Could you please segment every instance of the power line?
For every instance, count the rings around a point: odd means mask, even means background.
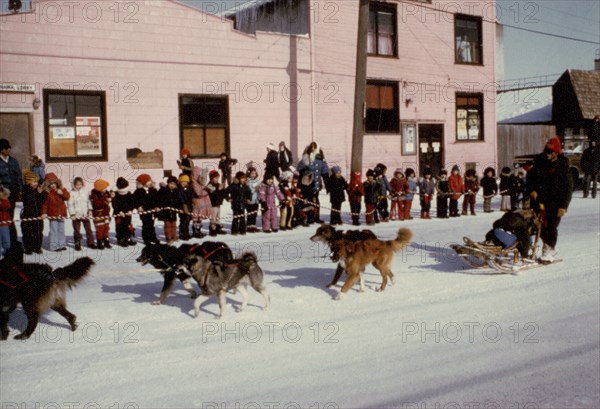
[[[552,8],[553,7],[547,7],[549,6],[539,4],[538,6],[541,7],[551,10],[557,13],[574,17],[584,20],[596,23],[596,24],[600,24],[600,20],[597,20],[567,12]]]
[[[522,27],[515,26],[507,24],[501,24],[505,27],[511,28],[528,32],[554,37],[564,39],[586,43],[597,45],[600,45],[600,42],[582,39],[566,36],[555,34],[540,31],[536,30],[527,29]]]

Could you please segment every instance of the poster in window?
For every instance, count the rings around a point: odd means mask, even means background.
[[[479,112],[476,110],[469,110],[468,123],[468,129],[469,139],[479,139],[480,125]]]
[[[58,140],[61,139],[75,139],[75,128],[73,127],[60,127],[54,126],[50,128],[50,130],[52,139]]]
[[[468,139],[467,122],[467,110],[465,109],[457,109],[457,139],[459,140],[463,140]]]
[[[81,156],[98,156],[102,155],[100,117],[76,117],[77,131],[77,154]]]
[[[416,154],[416,128],[415,124],[403,124],[402,131],[402,140],[403,142],[402,147],[403,151],[403,155],[412,155]]]

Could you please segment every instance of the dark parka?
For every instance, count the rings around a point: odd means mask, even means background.
[[[493,168],[488,168],[484,170],[484,175],[480,182],[480,186],[482,187],[484,196],[492,196],[497,194],[498,190],[498,185],[495,176],[495,172]],[[490,171],[492,174],[491,176],[487,176]]]
[[[22,196],[23,208],[21,212],[21,217],[24,218],[39,217],[42,213],[42,204],[46,201],[47,195],[47,191],[44,190],[40,193],[37,188],[33,188],[29,185],[25,185],[23,191]]]
[[[6,162],[0,157],[0,185],[1,185],[9,189],[11,193],[11,198],[17,198],[19,193],[22,191],[23,183],[23,178],[21,169],[17,160],[11,156],[8,156],[8,162]]]
[[[374,182],[365,181],[363,185],[365,194],[365,204],[369,204],[376,205],[378,202],[378,198],[383,195],[383,189],[381,184],[376,180],[372,181]]]
[[[573,184],[572,179],[569,173],[569,160],[561,153],[554,162],[550,161],[545,153],[541,153],[535,157],[532,169],[528,172],[526,188],[528,194],[534,191],[538,194],[538,202],[544,204],[546,211],[550,214],[556,214],[559,208],[567,209],[571,200],[573,189]]]
[[[530,247],[530,236],[533,231],[529,230],[533,227],[534,223],[532,218],[525,218],[522,211],[511,211],[506,213],[499,219],[493,223],[493,229],[502,229],[508,232],[510,232],[517,236],[518,243],[517,247],[522,257],[527,257]],[[486,240],[490,240],[499,245],[503,244],[495,237],[493,230],[486,234]]]
[[[345,200],[345,192],[348,188],[348,185],[346,181],[343,177],[338,178],[335,176],[331,176],[328,180],[327,186],[327,190],[330,195],[330,200],[332,204],[342,204]]]
[[[250,187],[246,184],[241,184],[238,179],[234,179],[233,183],[227,188],[225,192],[227,199],[231,201],[232,210],[242,211],[247,209],[248,203],[252,198],[252,193]]]
[[[595,147],[591,146],[584,150],[581,159],[581,167],[585,174],[594,175],[598,174],[600,170],[600,147],[598,142]]]
[[[148,188],[147,190],[143,187],[139,187],[134,191],[133,196],[133,200],[136,208],[142,207],[143,211],[148,211],[158,207],[157,198],[158,191],[153,187]],[[150,213],[142,216],[153,217]]]
[[[160,207],[168,207],[174,209],[183,210],[183,202],[180,191],[179,187],[174,188],[176,189],[171,189],[167,186],[162,186],[158,193],[158,202]],[[165,209],[160,211],[158,218],[163,221],[177,221],[178,210]]]

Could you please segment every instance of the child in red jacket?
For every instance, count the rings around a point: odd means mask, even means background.
[[[365,195],[364,188],[361,178],[361,171],[356,171],[352,174],[350,182],[348,185],[348,194],[351,211],[352,219],[353,223],[352,224],[356,226],[360,225],[359,219],[361,210],[361,206],[362,198]]]
[[[49,219],[50,230],[49,231],[49,251],[62,251],[66,250],[65,223],[67,216],[67,210],[66,201],[70,198],[70,194],[67,189],[63,188],[62,183],[53,172],[46,174],[44,184],[48,193],[45,201],[42,207],[42,217]]]
[[[110,204],[112,200],[113,193],[108,190],[109,184],[106,180],[98,179],[94,184],[94,189],[91,191],[90,198],[92,205],[95,229],[96,229],[97,248],[101,250],[105,248],[112,248],[109,241],[110,209]]]
[[[458,165],[454,165],[451,170],[451,174],[448,179],[449,188],[450,192],[450,205],[449,203],[450,211],[450,217],[460,217],[458,210],[458,201],[462,194],[464,190],[463,180],[460,174],[460,170]]]
[[[10,235],[10,230],[9,226],[13,225],[11,211],[12,205],[9,199],[10,193],[9,189],[5,188],[0,185],[0,260],[7,252],[11,246]]]

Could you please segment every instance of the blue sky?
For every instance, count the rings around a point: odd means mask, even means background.
[[[600,45],[558,38],[505,27],[504,32],[505,56],[505,79],[511,79],[561,73],[570,68],[579,69],[593,69],[596,49],[600,49]],[[502,23],[530,30],[538,31],[600,43],[600,0],[539,0],[533,1],[497,0],[497,11]],[[245,0],[179,0],[199,8],[206,7],[215,7],[226,9],[245,2]]]

